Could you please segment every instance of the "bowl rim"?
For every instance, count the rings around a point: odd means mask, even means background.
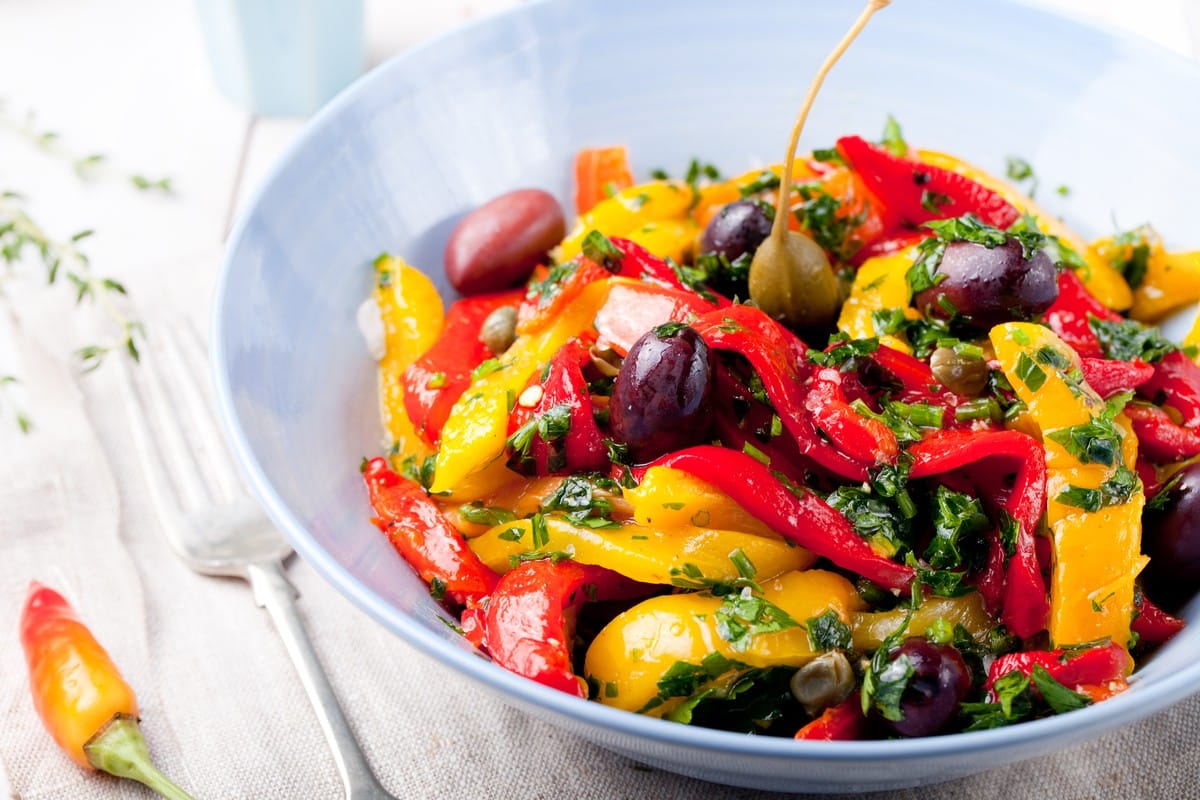
[[[1133,674],[1130,691],[1073,712],[988,730],[906,739],[847,741],[817,741],[743,734],[675,723],[614,708],[563,693],[512,673],[475,651],[445,638],[369,589],[319,545],[275,491],[254,454],[236,411],[224,345],[229,333],[223,318],[224,301],[246,232],[262,199],[310,141],[377,84],[386,82],[410,60],[490,26],[504,25],[552,7],[585,0],[531,0],[524,4],[476,18],[394,55],[359,77],[316,113],[273,165],[241,211],[229,235],[215,289],[211,317],[210,362],[222,428],[252,492],[301,557],[346,598],[402,640],[476,682],[526,705],[637,739],[736,756],[775,759],[850,762],[962,756],[983,751],[1013,751],[1066,736],[1077,729],[1089,729],[1088,740],[1134,722],[1200,692],[1200,661],[1145,685]],[[1142,36],[1051,8],[1036,0],[988,0],[995,6],[1021,6],[1025,11],[1058,19],[1071,25],[1099,32],[1109,39],[1200,72],[1200,65]]]

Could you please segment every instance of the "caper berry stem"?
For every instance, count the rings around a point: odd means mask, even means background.
[[[800,135],[816,97],[828,73],[867,24],[874,13],[889,5],[892,0],[868,0],[867,5],[851,28],[820,67],[809,89],[791,134],[779,189],[776,212],[771,235],[781,241],[787,230],[793,165]]]

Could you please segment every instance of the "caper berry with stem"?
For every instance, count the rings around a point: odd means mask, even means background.
[[[819,69],[810,87],[791,134],[779,189],[775,216],[770,234],[757,249],[751,263],[749,278],[750,295],[755,304],[770,316],[795,328],[812,329],[831,326],[838,312],[842,298],[838,280],[823,249],[805,234],[788,228],[794,159],[801,131],[825,76],[865,26],[873,14],[889,4],[891,0],[868,0],[866,7],[849,31]]]

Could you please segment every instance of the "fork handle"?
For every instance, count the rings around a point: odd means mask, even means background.
[[[282,565],[275,560],[247,565],[247,574],[257,604],[267,610],[297,671],[331,749],[349,800],[395,800],[378,783],[342,711],[332,687],[306,632],[295,601],[298,593],[283,573]]]

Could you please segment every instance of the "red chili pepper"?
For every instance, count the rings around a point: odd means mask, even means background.
[[[896,157],[887,150],[856,136],[839,138],[836,145],[840,154],[863,179],[871,191],[884,203],[886,211],[885,231],[891,231],[901,226],[916,227],[929,220],[957,217],[970,212],[985,223],[1005,230],[1019,218],[1020,212],[999,194],[958,173],[909,159]]]
[[[1126,405],[1124,412],[1131,422],[1133,430],[1139,441],[1139,456],[1152,463],[1160,464],[1174,462],[1200,454],[1200,433],[1179,425],[1161,408],[1140,403],[1133,403]]]
[[[363,471],[371,503],[378,517],[374,522],[388,537],[397,551],[417,572],[424,581],[435,587],[441,586],[447,598],[461,605],[474,605],[491,592],[498,578],[467,546],[462,536],[450,523],[421,487],[391,470],[384,459],[376,457],[368,462]]]
[[[540,386],[541,393],[534,406],[527,408],[518,402],[510,416],[509,435],[526,425],[533,425],[554,408],[569,407],[569,424],[561,437],[547,441],[531,429],[528,447],[513,454],[509,461],[510,468],[526,474],[546,475],[606,469],[610,463],[602,435],[593,415],[593,409],[582,367],[591,360],[588,350],[590,342],[577,338],[562,347],[551,360],[544,381],[535,380],[530,386]]]
[[[841,376],[837,369],[825,368],[816,371],[812,378],[805,400],[805,407],[818,429],[824,432],[839,450],[858,462],[871,466],[894,462],[899,452],[899,446],[894,432],[881,420],[865,416],[857,412],[847,401],[841,387]]]
[[[1186,428],[1200,428],[1200,367],[1182,352],[1177,350],[1163,357],[1154,367],[1154,373],[1151,379],[1141,386],[1139,393],[1148,398],[1156,404],[1170,406],[1179,412],[1182,418],[1181,424]]]
[[[1098,358],[1082,357],[1081,362],[1081,370],[1088,385],[1102,397],[1106,399],[1120,392],[1134,389],[1144,384],[1154,376],[1154,367],[1138,359],[1130,362]]]
[[[472,631],[477,631],[481,618],[484,626],[483,644],[494,660],[506,669],[550,687],[586,699],[587,693],[584,682],[573,673],[572,654],[576,611],[586,601],[624,598],[645,594],[646,588],[602,567],[581,564],[568,560],[556,562],[548,558],[524,562],[500,578],[484,612],[474,612],[470,624]]]
[[[1001,477],[994,468],[977,471],[977,481],[990,485],[986,494],[999,499],[999,505],[1019,523],[1014,552],[1011,556],[1001,550],[1000,563],[1004,564],[1004,588],[1001,618],[1010,631],[1023,638],[1030,637],[1045,628],[1049,607],[1036,549],[1034,533],[1045,507],[1045,460],[1043,446],[1031,437],[1017,431],[981,431],[955,430],[936,433],[913,445],[908,452],[914,458],[909,477],[916,479],[947,472],[957,472],[987,459],[1002,458],[1014,463],[1016,476],[1011,489],[1002,489]],[[995,570],[998,548],[1002,548],[998,530],[992,533],[989,563]],[[996,580],[993,574],[989,588],[994,603]]]
[[[807,347],[795,336],[758,309],[742,304],[710,312],[692,323],[692,327],[702,336],[713,350],[733,352],[746,358],[761,380],[765,392],[782,423],[796,443],[799,453],[835,475],[852,480],[866,480],[867,465],[854,460],[822,438],[805,408],[805,387],[810,374],[807,364]]]
[[[45,727],[62,750],[81,766],[140,781],[170,800],[191,800],[189,796],[154,767],[138,725],[138,708],[135,696],[109,655],[59,592],[32,581],[20,616],[20,638],[27,662],[34,706]]]
[[[1098,358],[1104,355],[1098,339],[1090,324],[1090,318],[1094,317],[1104,321],[1119,322],[1123,318],[1099,302],[1087,289],[1076,273],[1065,268],[1058,275],[1058,297],[1044,315],[1044,320],[1056,334],[1069,344],[1083,357]]]
[[[985,687],[992,701],[999,700],[993,689],[996,680],[1014,671],[1031,677],[1035,666],[1041,666],[1058,682],[1073,690],[1082,685],[1100,685],[1115,681],[1123,681],[1131,662],[1129,655],[1120,645],[1111,642],[1078,652],[1059,649],[1050,651],[1028,651],[1006,654],[997,658],[990,667]]]
[[[842,567],[890,589],[907,590],[915,572],[908,566],[895,563],[876,553],[841,514],[807,489],[785,485],[771,472],[770,468],[749,455],[714,446],[699,446],[667,454],[653,464],[682,470],[716,486],[747,511],[781,535]]]
[[[1142,642],[1151,643],[1160,643],[1168,641],[1185,627],[1185,621],[1165,612],[1139,591],[1135,596],[1136,613],[1131,624],[1131,630],[1136,633]]]
[[[431,444],[436,445],[442,428],[453,406],[471,381],[471,373],[481,363],[494,355],[480,339],[480,331],[485,320],[496,309],[505,306],[516,307],[523,295],[523,289],[493,294],[475,296],[455,302],[447,314],[442,334],[432,347],[406,370],[403,378],[405,407],[416,429]]]
[[[799,729],[794,738],[800,740],[858,740],[865,737],[868,722],[862,711],[862,700],[857,692],[840,704],[828,708],[818,717]]]

